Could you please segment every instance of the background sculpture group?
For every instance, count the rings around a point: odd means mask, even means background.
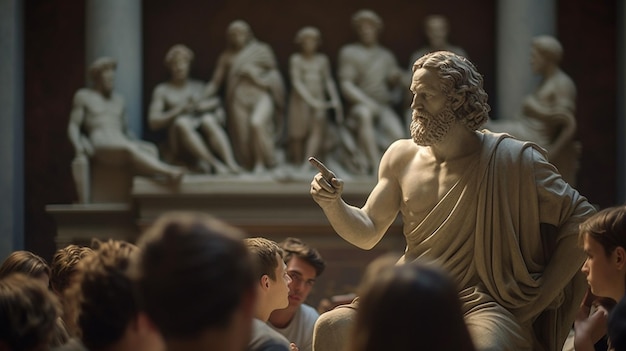
[[[137,140],[126,131],[123,98],[113,92],[113,80],[117,62],[108,58],[97,59],[91,66],[92,87],[79,90],[75,95],[69,134],[76,151],[73,172],[80,202],[104,202],[128,196],[131,176],[135,174],[154,175],[169,183],[178,183],[186,172],[222,176],[269,175],[283,179],[309,179],[313,171],[306,160],[311,155],[322,159],[345,178],[356,176],[373,177],[382,154],[394,140],[408,136],[408,89],[411,72],[399,66],[393,53],[377,41],[384,22],[374,11],[362,10],[353,15],[352,23],[359,40],[341,47],[338,55],[337,82],[333,79],[330,59],[318,51],[322,37],[317,27],[303,27],[294,38],[300,49],[289,58],[289,92],[281,74],[271,47],[255,38],[249,24],[240,20],[232,22],[226,30],[228,46],[220,56],[212,77],[206,84],[189,76],[194,52],[182,44],[174,45],[165,55],[165,63],[170,72],[170,79],[154,88],[148,111],[148,126],[155,131],[166,131],[160,157],[156,145]],[[538,90],[527,99],[523,109],[529,116],[507,124],[495,121],[487,128],[509,132],[515,136],[536,142],[547,149],[551,158],[560,159],[576,150],[572,143],[575,130],[574,109],[575,88],[572,82],[557,66],[562,53],[554,53],[552,42],[542,46],[538,38],[533,47],[533,65],[543,67],[535,70],[545,78]],[[445,50],[465,54],[463,50],[447,42],[448,24],[443,16],[429,16],[425,22],[425,31],[431,43],[412,54],[416,58],[430,51]],[[123,174],[118,182],[113,181],[109,174]],[[566,179],[573,183],[573,177],[566,173]]]

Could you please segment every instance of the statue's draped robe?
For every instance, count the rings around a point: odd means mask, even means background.
[[[400,261],[407,261],[422,257],[434,260],[445,267],[460,285],[460,294],[468,326],[479,349],[520,350],[560,350],[574,319],[574,315],[585,291],[585,282],[579,270],[584,260],[583,250],[577,247],[578,224],[594,212],[594,208],[579,193],[564,182],[553,166],[545,160],[542,149],[531,143],[518,141],[505,135],[485,132],[480,156],[421,223],[412,223],[405,217],[406,254]],[[542,273],[548,264],[556,265],[561,273],[557,278],[562,291],[547,310],[534,309],[533,304],[542,292]],[[550,262],[550,255],[561,246],[572,253],[568,260],[561,262]],[[522,309],[531,309],[530,318],[515,313]]]
[[[226,97],[228,112],[228,129],[235,155],[240,163],[249,168],[251,167],[251,149],[257,147],[261,148],[263,154],[272,159],[264,161],[270,165],[275,163],[275,156],[274,141],[282,134],[285,99],[286,94],[283,80],[277,67],[277,63],[273,52],[267,44],[253,40],[232,57],[227,77]],[[250,117],[253,107],[260,98],[267,94],[271,97],[274,113],[274,122],[264,126],[264,133],[257,136],[261,139],[255,143],[251,143],[251,125]],[[244,72],[252,72],[261,81],[264,86],[260,86],[249,78]],[[238,113],[234,113],[234,109],[247,109],[250,113],[244,118]]]

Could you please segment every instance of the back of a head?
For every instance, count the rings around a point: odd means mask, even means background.
[[[77,266],[80,261],[87,256],[94,252],[91,248],[72,244],[57,250],[54,255],[50,266],[51,270],[50,282],[52,287],[58,294],[62,294],[69,286],[73,275],[77,272]]]
[[[353,330],[352,351],[410,350],[415,349],[453,351],[474,350],[463,316],[456,286],[444,272],[434,266],[423,263],[412,262],[402,265],[389,265],[377,269],[376,278],[367,280],[360,290],[364,292],[359,298],[359,305],[356,324]]]
[[[87,256],[80,262],[76,279],[68,290],[68,299],[78,305],[73,309],[78,316],[72,316],[79,327],[82,341],[89,350],[101,350],[121,340],[127,327],[137,315],[139,310],[133,291],[133,283],[129,274],[131,263],[138,251],[136,246],[124,241],[110,240],[106,242],[100,242],[96,240],[93,244],[94,253]]]
[[[13,273],[22,273],[28,275],[28,276],[37,278],[43,275],[50,276],[50,268],[46,261],[41,257],[29,251],[13,251],[0,266],[0,278],[7,276]]]
[[[143,309],[158,328],[166,340],[192,338],[207,330],[222,330],[228,328],[233,314],[240,305],[246,294],[254,294],[254,281],[250,259],[247,250],[242,241],[243,232],[220,221],[202,214],[188,213],[172,213],[160,217],[153,226],[142,235],[138,244],[141,249],[141,257],[137,263],[138,292]]]
[[[59,314],[59,306],[55,296],[41,282],[21,273],[13,273],[0,279],[0,347],[4,346],[13,351],[28,351],[41,349],[50,343],[57,318]]]
[[[563,50],[562,46],[559,41],[555,38],[551,36],[547,35],[541,35],[533,38],[532,43],[534,49],[538,50],[542,56],[552,63],[557,64],[561,62],[563,54]]]

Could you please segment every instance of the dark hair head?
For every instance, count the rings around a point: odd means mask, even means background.
[[[423,56],[416,61],[413,66],[413,72],[421,68],[432,69],[437,72],[441,83],[442,92],[451,98],[456,95],[464,98],[464,102],[462,106],[454,112],[462,122],[471,130],[478,130],[488,119],[488,115],[490,108],[487,101],[488,96],[483,87],[483,78],[474,65],[467,59],[461,56],[448,51],[436,51]]]
[[[8,346],[11,351],[26,351],[37,350],[50,343],[55,326],[60,310],[55,296],[48,288],[34,278],[21,273],[12,273],[0,279],[0,341]]]
[[[165,339],[193,337],[206,329],[220,329],[228,327],[232,315],[247,294],[254,293],[254,279],[252,266],[248,252],[242,241],[243,232],[221,221],[200,213],[172,213],[161,216],[151,228],[142,235],[138,243],[141,253],[136,272],[138,280],[138,293],[144,310],[157,326]]]
[[[617,247],[622,247],[626,250],[626,205],[613,207],[607,208],[598,212],[579,225],[579,243],[582,245],[585,235],[588,235],[602,245],[608,257]]]
[[[51,271],[50,282],[53,289],[59,294],[61,294],[69,287],[72,277],[77,270],[77,264],[85,257],[93,253],[92,249],[88,247],[83,247],[72,244],[57,250],[54,255],[51,264]]]
[[[98,350],[108,347],[121,339],[128,325],[136,316],[138,308],[133,292],[133,284],[129,275],[129,268],[132,260],[138,251],[136,246],[127,242],[115,240],[103,242],[95,240],[92,244],[94,252],[80,261],[76,279],[68,291],[68,299],[77,305],[73,310],[77,315],[72,316],[79,328],[82,341],[89,350]]]
[[[376,275],[375,279],[367,278],[359,290],[364,293],[359,297],[359,305],[353,334],[351,351],[413,350],[417,342],[422,350],[458,351],[474,349],[468,330],[465,324],[456,286],[444,272],[429,264],[412,262],[402,265],[386,265],[372,270]]]
[[[290,237],[279,243],[279,245],[283,251],[283,259],[285,263],[289,262],[293,256],[295,256],[301,259],[313,267],[316,272],[316,277],[319,277],[323,272],[326,266],[326,264],[317,250],[309,246],[298,238]]]
[[[50,277],[51,273],[50,268],[45,260],[41,257],[29,251],[14,251],[7,257],[0,267],[0,278],[16,272],[23,273],[29,276],[37,278],[42,276],[44,274]]]
[[[275,270],[278,266],[277,257],[283,258],[283,251],[274,241],[260,237],[254,238],[247,238],[243,240],[250,253],[252,258],[256,279],[259,279],[266,275],[275,282],[276,278]]]

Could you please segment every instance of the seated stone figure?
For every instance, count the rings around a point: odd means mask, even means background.
[[[165,57],[165,63],[171,73],[171,79],[167,82],[161,83],[154,89],[148,115],[150,129],[156,130],[168,128],[168,138],[169,150],[175,160],[190,158],[191,163],[207,173],[213,170],[217,173],[237,173],[241,170],[234,158],[229,139],[225,131],[225,114],[218,96],[203,96],[204,83],[189,78],[190,65],[194,57],[194,53],[186,46],[179,44],[170,48]]]
[[[124,202],[128,197],[133,174],[150,175],[158,175],[172,182],[179,182],[184,174],[183,170],[163,162],[159,159],[157,149],[153,144],[135,139],[127,128],[124,99],[113,90],[115,71],[117,64],[113,58],[101,57],[93,62],[89,68],[89,73],[93,83],[93,87],[80,89],[74,95],[68,130],[69,138],[75,150],[76,156],[71,165],[80,203],[97,202]]]
[[[222,84],[226,83],[225,102],[228,117],[227,129],[232,142],[235,156],[240,165],[249,170],[254,170],[257,174],[278,165],[276,141],[281,134],[285,101],[285,90],[283,81],[278,68],[274,53],[269,45],[255,39],[249,24],[239,19],[230,24],[227,30],[228,47],[220,56],[212,78],[208,84],[205,93],[208,97],[215,94]]]
[[[538,36],[533,39],[531,53],[531,64],[533,71],[542,76],[542,81],[533,93],[526,97],[522,105],[520,113],[516,118],[509,120],[499,120],[491,121],[487,124],[487,128],[493,131],[506,132],[522,140],[527,140],[537,143],[547,151],[549,161],[556,166],[566,181],[571,184],[575,184],[581,148],[580,143],[574,139],[576,130],[575,109],[576,88],[571,78],[558,67],[562,57],[562,46],[556,39],[550,36]]]
[[[378,37],[383,25],[381,18],[374,12],[370,10],[360,10],[351,18],[360,41],[346,45],[340,49],[338,61],[338,71],[340,90],[349,106],[346,122],[347,126],[354,131],[356,144],[364,155],[367,163],[364,168],[366,173],[375,174],[382,152],[394,141],[405,136],[401,120],[394,108],[395,100],[401,100],[401,93],[399,89],[407,89],[403,84],[403,73],[391,51],[379,44]]]

